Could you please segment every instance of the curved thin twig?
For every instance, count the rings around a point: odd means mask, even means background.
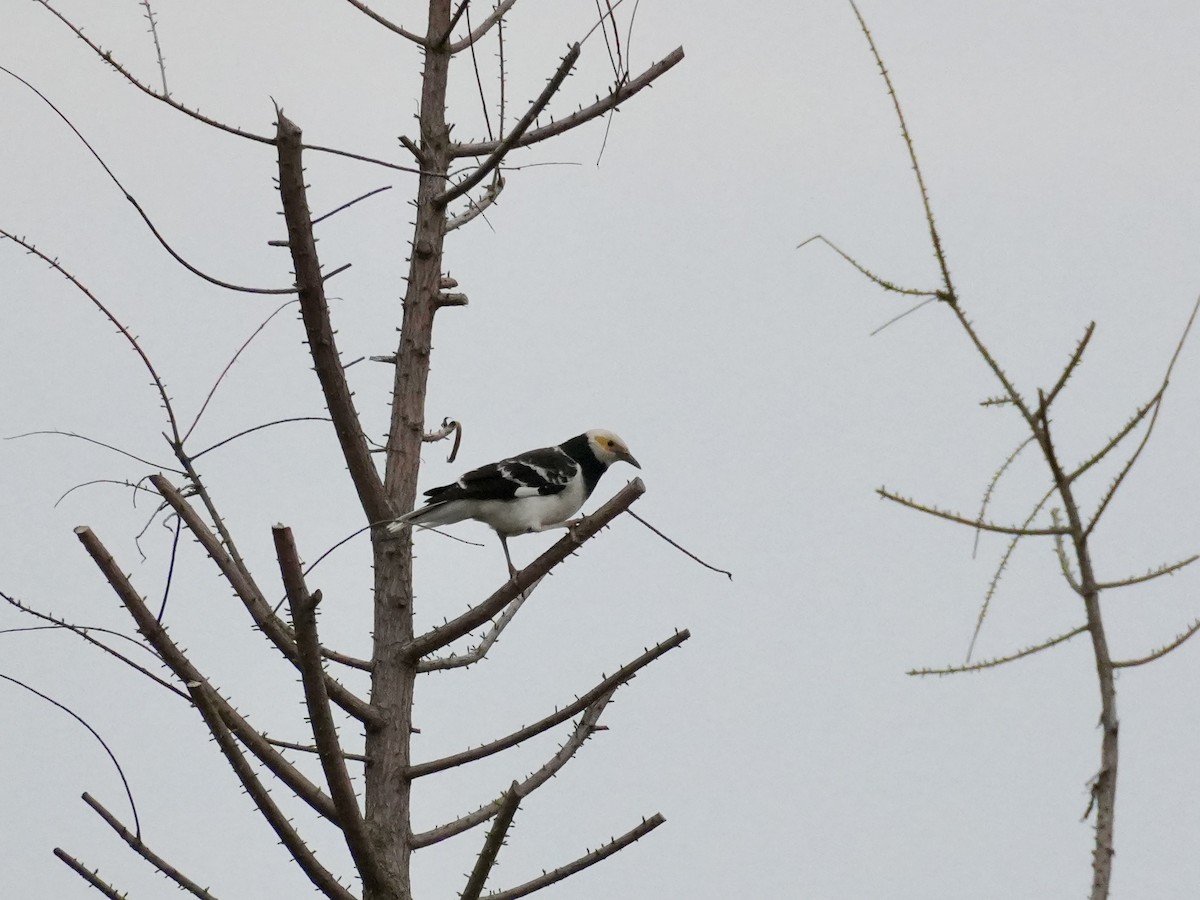
[[[188,429],[180,440],[185,443],[195,429],[222,381],[243,352],[248,346],[278,314],[292,304],[298,301],[294,299],[290,299],[279,306],[267,316],[241,345],[223,369],[214,382],[200,408]],[[197,457],[193,456],[193,460]]]
[[[55,429],[45,429],[32,431],[5,437],[4,440],[15,440],[33,436],[53,435],[73,438],[111,450],[126,457],[148,466],[165,471],[171,471],[177,474],[184,474],[181,470],[145,459],[108,443],[74,432]]]
[[[0,678],[22,688],[56,707],[69,715],[90,732],[103,748],[115,767],[122,783],[134,818],[136,834],[140,837],[140,822],[135,802],[128,781],[120,764],[109,745],[88,722],[68,707],[56,700],[18,679],[0,672]]]
[[[12,241],[40,259],[62,275],[87,298],[127,341],[141,360],[151,377],[168,417],[172,434],[178,437],[178,425],[173,406],[166,390],[165,385],[145,352],[134,335],[126,327],[85,285],[69,272],[55,259],[50,257],[26,240],[0,228],[0,236]]]

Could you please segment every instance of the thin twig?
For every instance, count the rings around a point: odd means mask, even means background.
[[[211,387],[194,419],[181,439],[185,443],[195,429],[221,383],[241,355],[249,345],[279,313],[297,301],[293,299],[289,299],[272,311],[255,329],[240,346],[222,370]],[[196,454],[192,457],[193,461],[200,454]]]
[[[1038,645],[1030,647],[1008,656],[996,658],[972,664],[934,669],[928,668],[910,670],[907,674],[913,676],[940,675],[956,674],[977,671],[998,666],[1028,656],[1056,645],[1088,631],[1088,627],[1085,625]]]
[[[1196,620],[1182,633],[1177,636],[1175,640],[1144,657],[1121,661],[1116,661],[1112,663],[1113,668],[1128,668],[1140,666],[1163,657],[1183,644],[1200,630],[1200,620]]]
[[[1166,564],[1145,574],[1111,582],[1098,582],[1096,586],[1098,590],[1106,590],[1140,584],[1165,575],[1171,575],[1194,562],[1200,559],[1199,555],[1193,555],[1181,561],[1173,564]]]
[[[140,821],[131,789],[123,769],[109,745],[93,727],[83,718],[65,705],[22,681],[14,677],[0,673],[0,679],[15,685],[31,693],[67,714],[81,725],[96,739],[112,762],[121,781],[129,803],[134,820],[136,833],[140,836]]]
[[[157,27],[156,19],[148,0],[140,0],[145,10],[146,17],[149,23],[149,31],[152,36],[154,46],[162,83],[162,96],[170,97],[167,81],[164,56],[161,47]]]
[[[642,524],[662,539],[692,559],[708,569],[726,575],[731,581],[733,577],[731,572],[712,565],[706,562],[670,538],[631,510],[627,510],[628,514],[633,518]]]
[[[924,505],[890,492],[884,488],[880,488],[875,491],[885,499],[890,500],[908,508],[923,512],[936,517],[992,532],[1023,536],[1033,536],[1063,534],[1068,533],[1064,528],[1037,529],[998,525],[976,519],[971,519],[930,506]]]

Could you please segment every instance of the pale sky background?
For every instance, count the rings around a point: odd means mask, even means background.
[[[971,514],[995,470],[1023,437],[1015,413],[977,406],[997,389],[946,310],[932,305],[872,338],[868,333],[905,307],[806,237],[821,231],[889,280],[918,287],[938,286],[918,196],[883,84],[848,5],[834,0],[745,4],[649,0],[638,5],[631,66],[638,72],[682,43],[688,59],[615,116],[600,165],[602,121],[510,160],[574,163],[513,171],[499,206],[448,240],[446,263],[471,305],[439,313],[427,418],[458,417],[467,429],[458,463],[429,447],[421,486],[447,482],[468,467],[600,426],[620,432],[645,467],[640,514],[736,577],[707,573],[625,517],[539,589],[482,667],[424,678],[418,687],[416,758],[436,757],[537,719],[680,627],[694,637],[618,692],[600,734],[522,807],[491,886],[515,885],[662,811],[668,824],[614,859],[541,894],[563,900],[599,897],[998,898],[1083,897],[1090,882],[1091,826],[1080,822],[1099,757],[1098,697],[1087,639],[985,674],[914,680],[908,668],[960,662],[1005,539],[986,537],[973,561],[971,532],[879,501],[880,484]],[[1056,424],[1064,457],[1082,460],[1153,393],[1200,287],[1200,8],[1193,2],[862,2],[906,108],[963,305],[1019,387],[1049,386],[1089,320],[1099,323],[1085,364],[1061,399]],[[70,529],[89,523],[151,599],[161,595],[171,535],[156,524],[133,546],[152,508],[112,485],[61,493],[90,478],[137,479],[170,462],[158,403],[136,358],[77,291],[15,246],[0,244],[0,432],[66,428],[124,447],[154,467],[60,436],[0,442],[0,589],[81,623],[133,629]],[[59,258],[141,337],[185,418],[193,415],[228,357],[280,301],[210,288],[171,262],[77,139],[26,87],[0,77],[0,222]],[[38,4],[7,2],[0,29],[0,61],[47,93],[85,134],[178,249],[197,266],[236,283],[287,286],[271,148],[212,131],[131,89]],[[419,59],[413,47],[336,0],[156,2],[172,94],[218,119],[270,134],[273,96],[313,141],[407,162],[396,135],[413,133]],[[86,715],[126,766],[149,845],[222,898],[311,896],[186,705],[63,633],[0,634],[0,668]],[[69,717],[10,684],[0,684],[2,896],[40,899],[98,896],[50,854],[61,845],[136,899],[176,894],[77,799],[86,789],[130,822],[120,783],[99,745]],[[1115,898],[1195,898],[1200,890],[1200,727],[1194,705],[1200,641],[1118,679],[1121,734]],[[269,526],[288,523],[309,561],[363,523],[329,428],[309,422],[270,429],[203,458],[203,472],[261,583],[279,591]],[[319,213],[383,184],[393,189],[319,226],[323,263],[354,266],[330,284],[345,359],[394,350],[414,179],[400,172],[309,154],[310,202]],[[1094,540],[1100,577],[1117,579],[1198,552],[1200,345],[1184,350],[1153,442]],[[258,634],[195,543],[183,541],[167,618],[173,635],[256,724],[278,737],[305,740],[296,676]],[[194,435],[195,450],[267,419],[324,412],[294,313],[278,315],[232,371]],[[979,640],[982,657],[1005,654],[1080,625],[1083,609],[1063,583],[1049,543],[1019,549]],[[484,548],[419,537],[418,614],[428,626],[496,588],[505,570],[493,535],[469,523],[454,530]],[[519,2],[508,27],[509,98],[526,103],[596,17],[592,4]],[[1200,569],[1106,597],[1111,642],[1118,658],[1144,655],[1200,616]],[[424,829],[490,799],[552,754],[564,731],[418,787],[416,826]],[[316,569],[327,644],[368,654],[370,556],[363,536]],[[158,74],[138,3],[63,2],[62,8],[148,82]],[[483,838],[479,829],[418,855],[417,897],[454,897]],[[552,111],[559,115],[605,91],[612,75],[597,35]],[[386,427],[389,370],[364,362],[350,370],[359,408],[372,434]],[[995,519],[1019,521],[1046,484],[1031,456],[999,486]],[[455,136],[483,136],[468,62],[453,71]],[[298,821],[326,864],[350,871],[341,838],[298,809]],[[421,3],[379,1],[380,12],[421,31]],[[554,536],[514,539],[517,560],[530,561]],[[602,482],[591,510],[634,472],[618,466]],[[0,628],[34,624],[5,609]],[[1083,488],[1094,499],[1113,467]]]

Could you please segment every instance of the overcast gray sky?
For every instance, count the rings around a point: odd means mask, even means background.
[[[970,531],[880,502],[879,485],[972,513],[993,473],[1023,437],[1015,414],[977,405],[997,389],[945,309],[932,305],[872,338],[869,332],[903,309],[822,246],[794,247],[819,231],[895,283],[938,287],[919,199],[884,87],[848,5],[835,0],[744,4],[647,0],[637,7],[630,66],[638,72],[682,43],[687,60],[604,123],[512,157],[511,163],[574,163],[514,170],[499,205],[447,242],[447,265],[471,303],[439,314],[427,418],[464,421],[467,435],[457,464],[430,447],[421,485],[444,484],[465,468],[599,426],[619,432],[643,464],[648,491],[636,511],[736,577],[727,583],[624,518],[539,590],[481,668],[429,677],[418,694],[416,757],[427,759],[529,723],[682,626],[694,637],[617,693],[601,733],[521,809],[494,883],[514,885],[661,811],[668,823],[614,860],[551,889],[555,897],[993,898],[1082,896],[1089,881],[1091,828],[1080,820],[1099,758],[1096,679],[1085,639],[988,673],[918,681],[906,669],[961,661],[1005,539],[985,536],[974,560]],[[1055,420],[1065,457],[1083,460],[1153,393],[1200,287],[1200,7],[1188,2],[862,2],[903,100],[963,305],[1011,377],[1026,391],[1050,384],[1090,320],[1098,330]],[[0,443],[0,589],[79,622],[133,630],[70,530],[89,523],[149,597],[161,594],[171,535],[157,524],[133,545],[152,508],[109,484],[61,493],[88,479],[137,479],[170,463],[162,412],[135,356],[64,279],[9,243],[0,244],[0,430],[68,429],[124,447],[153,466],[60,436]],[[61,260],[142,339],[184,415],[194,415],[230,355],[279,302],[202,285],[169,259],[78,140],[26,87],[0,78],[0,223]],[[132,90],[37,3],[9,3],[0,30],[0,60],[58,103],[188,260],[227,281],[286,287],[272,149],[215,132]],[[273,97],[313,141],[405,162],[395,137],[413,132],[420,61],[412,47],[336,0],[157,2],[172,95],[218,119],[270,134]],[[62,634],[0,634],[0,669],[86,714],[127,768],[149,844],[222,897],[307,896],[309,888],[240,793],[191,709]],[[171,892],[77,798],[86,789],[128,820],[119,781],[99,746],[69,717],[8,684],[0,685],[3,896],[74,898],[92,894],[49,850],[63,845],[137,899]],[[1200,891],[1197,644],[1118,679],[1121,745],[1114,896],[1183,900]],[[362,524],[351,486],[327,427],[309,422],[267,431],[204,457],[206,477],[261,581],[276,588],[269,525],[288,523],[309,560]],[[310,154],[310,201],[318,213],[383,184],[394,188],[320,226],[323,263],[354,266],[331,283],[341,349],[348,360],[395,349],[413,179],[399,172]],[[1198,551],[1200,345],[1183,353],[1153,442],[1095,538],[1099,575],[1113,580]],[[167,620],[174,635],[259,726],[284,739],[303,737],[295,675],[255,633],[196,545],[183,541]],[[265,420],[324,411],[293,312],[278,315],[237,364],[195,431],[197,449]],[[979,639],[984,658],[1036,643],[1083,622],[1048,544],[1018,550]],[[470,523],[454,529],[484,548],[419,536],[418,616],[432,625],[490,592],[504,575],[494,537]],[[596,16],[591,3],[521,3],[507,28],[508,97],[526,103]],[[1114,654],[1138,657],[1200,617],[1200,572],[1106,597]],[[370,551],[361,537],[314,571],[328,644],[368,654]],[[419,788],[417,828],[466,812],[542,762],[556,744],[545,738]],[[158,74],[139,5],[64,0],[61,8],[147,82]],[[419,856],[418,896],[454,896],[482,839],[474,831]],[[559,116],[608,87],[608,55],[596,37],[552,110]],[[1021,520],[1046,485],[1031,456],[1000,483],[995,519]],[[359,408],[373,434],[386,427],[388,369],[364,362],[351,370]],[[482,136],[473,75],[462,62],[453,75],[455,137]],[[337,835],[307,828],[326,863],[350,869]],[[380,11],[419,30],[421,3],[379,2]],[[554,536],[514,539],[517,562],[531,560]],[[604,479],[591,509],[633,473],[620,466]],[[1113,468],[1083,488],[1098,497]],[[31,624],[3,610],[0,628]]]

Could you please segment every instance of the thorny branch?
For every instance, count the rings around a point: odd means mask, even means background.
[[[690,638],[690,631],[684,629],[646,651],[640,656],[604,679],[574,702],[535,723],[517,730],[506,736],[468,750],[446,757],[410,766],[406,773],[407,778],[414,779],[481,759],[517,745],[566,721],[578,713],[588,708],[602,696],[610,695],[620,686],[628,682],[643,668]]]
[[[518,140],[512,142],[511,147],[525,147],[565,132],[606,113],[654,82],[659,77],[684,59],[683,47],[679,47],[637,77],[616,88],[609,94],[592,104],[547,125],[529,130]],[[500,144],[496,140],[472,143],[452,144],[451,153],[453,157],[478,156],[494,153]]]
[[[483,900],[515,900],[562,880],[611,856],[638,840],[665,822],[665,817],[656,813],[631,830],[591,851],[571,862],[547,872],[536,878],[515,887],[487,894]]]
[[[300,560],[290,528],[277,524],[272,529],[276,552],[296,634],[299,667],[305,696],[305,702],[326,783],[338,815],[339,824],[352,858],[367,890],[396,892],[381,864],[370,841],[349,774],[327,694],[316,622],[316,609],[321,599],[320,592],[310,594],[305,584]]]
[[[127,845],[169,879],[173,881],[182,889],[203,900],[217,900],[214,896],[149,848],[138,834],[131,832],[106,808],[85,791],[82,796],[83,801],[94,810]]]
[[[547,781],[573,758],[583,744],[597,729],[597,723],[615,688],[593,701],[580,719],[571,735],[556,754],[541,767],[517,785],[516,792],[520,798],[527,796]],[[493,817],[500,810],[502,801],[497,799],[451,822],[412,835],[410,843],[414,849],[428,846],[462,833]]]
[[[499,808],[466,886],[460,896],[460,900],[479,900],[481,892],[494,866],[521,799],[518,782],[514,781],[501,800]]]
[[[236,733],[238,739],[265,766],[296,794],[322,816],[336,823],[339,818],[331,798],[301,773],[269,744],[212,686],[174,642],[146,606],[144,601],[96,535],[87,526],[79,526],[76,535],[134,620],[142,634],[177,678],[188,688],[192,698],[216,737],[214,720],[222,731]]]
[[[559,89],[580,56],[580,46],[577,42],[572,46],[539,96],[515,125],[510,133],[497,143],[495,148],[473,173],[446,190],[434,199],[435,206],[444,207],[473,188],[498,166],[511,148],[517,145],[532,123]]]
[[[302,314],[310,351],[340,445],[362,506],[369,521],[383,521],[394,515],[362,428],[336,345],[314,240],[301,160],[301,130],[277,109],[278,128],[277,139],[280,190]]]
[[[645,492],[645,486],[640,478],[635,478],[592,515],[584,518],[566,535],[482,603],[448,622],[412,639],[401,651],[403,656],[414,661],[452,643],[488,621],[570,555],[630,505]]]

